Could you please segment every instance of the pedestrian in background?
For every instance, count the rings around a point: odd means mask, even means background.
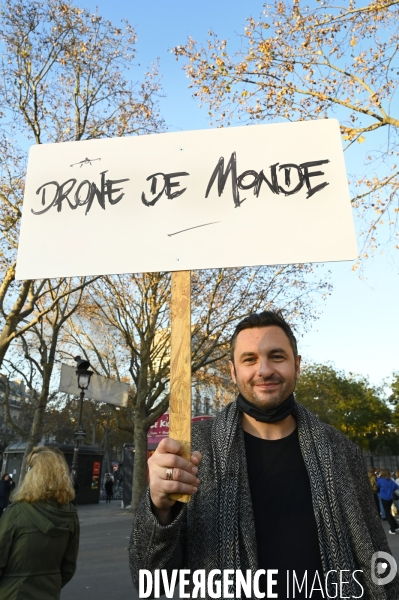
[[[378,492],[377,496],[378,496],[379,505],[379,509],[380,515],[383,520],[386,520],[386,516],[383,504],[382,503],[380,494]],[[383,471],[385,471],[385,468],[383,467],[376,472],[376,477],[377,479],[381,477],[382,470]]]
[[[380,515],[380,511],[379,502],[378,492],[376,483],[377,479],[374,467],[370,467],[368,474],[369,479],[370,483],[373,493],[376,508],[378,515]]]
[[[398,490],[397,492],[394,492],[394,499],[393,501],[396,508],[398,515],[399,513],[399,499],[398,492],[399,494]],[[399,471],[397,470],[394,475],[396,484],[399,485]]]
[[[8,474],[4,474],[0,482],[0,518],[5,508],[8,506],[11,486],[10,478]]]
[[[106,498],[106,503],[111,502],[113,493],[113,481],[111,477],[108,477],[105,484]]]
[[[399,489],[399,487],[391,477],[387,469],[380,472],[380,476],[377,480],[376,484],[385,511],[386,517],[390,527],[389,534],[396,534],[399,530],[399,526],[397,522],[392,515],[391,510],[395,490]]]
[[[79,541],[79,522],[76,509],[71,503],[74,497],[74,492],[65,458],[60,450],[43,447],[37,447],[28,455],[26,476],[11,496],[11,502],[0,521],[0,598],[7,600],[59,600],[61,588],[73,577],[76,569]]]

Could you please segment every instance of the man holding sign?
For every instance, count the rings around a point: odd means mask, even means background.
[[[180,597],[187,597],[186,582],[194,597],[221,597],[225,597],[312,598],[350,598],[399,599],[399,581],[375,510],[367,476],[363,476],[362,456],[357,447],[295,402],[293,394],[300,367],[295,338],[281,315],[270,312],[250,316],[239,324],[232,339],[231,372],[239,392],[237,400],[225,408],[214,421],[196,424],[193,430],[193,454],[187,453],[189,416],[184,400],[190,405],[190,334],[189,303],[190,295],[189,270],[350,260],[358,256],[339,127],[336,120],[319,119],[314,121],[109,139],[33,146],[30,152],[16,278],[26,279],[170,271],[183,277],[172,278],[171,335],[171,393],[177,390],[171,403],[171,429],[186,432],[178,438],[163,441],[150,461],[150,488],[137,513],[131,548],[133,579],[143,597],[170,591],[179,577]],[[82,262],[82,244],[70,244],[70,232],[92,250]],[[192,496],[188,506],[176,501],[172,494]],[[375,574],[389,565],[390,569],[378,580]],[[377,564],[381,551],[386,562]]]
[[[399,579],[375,507],[360,450],[342,434],[316,417],[295,401],[293,393],[300,370],[300,359],[295,338],[288,324],[279,313],[267,311],[250,315],[238,324],[231,341],[231,374],[239,392],[236,400],[227,406],[214,420],[196,423],[193,428],[193,453],[189,462],[183,458],[180,444],[172,439],[164,439],[149,461],[150,487],[138,509],[131,540],[130,557],[133,579],[141,597],[157,596],[168,590],[180,578],[180,597],[327,598],[362,598],[397,599],[399,595]],[[377,553],[387,556],[390,568],[381,580],[374,575]],[[168,495],[176,493],[192,495],[191,502],[187,506],[173,500]]]

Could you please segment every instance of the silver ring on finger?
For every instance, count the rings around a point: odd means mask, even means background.
[[[173,468],[166,468],[166,480],[173,480]]]

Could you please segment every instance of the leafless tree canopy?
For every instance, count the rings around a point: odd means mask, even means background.
[[[160,92],[157,65],[153,65],[138,81],[134,80],[136,34],[129,22],[116,26],[99,15],[58,0],[35,1],[5,0],[1,6],[2,27],[0,32],[2,55],[0,71],[0,95],[2,110],[0,114],[0,136],[2,147],[0,166],[0,244],[2,272],[0,283],[0,367],[7,360],[7,366],[29,378],[29,373],[35,372],[36,389],[32,397],[35,405],[33,422],[27,436],[28,444],[37,443],[41,436],[44,411],[51,396],[50,383],[63,328],[80,303],[82,290],[97,278],[82,278],[15,282],[16,253],[19,233],[28,144],[68,141],[149,133],[162,130],[163,122],[159,115],[157,102]],[[25,365],[15,364],[15,352],[6,359],[12,344],[24,351]]]
[[[276,0],[270,5],[266,5],[259,19],[248,17],[237,52],[229,50],[231,44],[210,31],[207,44],[199,44],[191,37],[185,45],[175,47],[176,57],[187,59],[184,68],[191,82],[194,96],[209,107],[212,121],[227,125],[238,118],[247,121],[300,120],[336,116],[341,122],[341,131],[346,147],[367,142],[366,146],[375,148],[364,152],[365,167],[361,174],[352,178],[352,203],[364,217],[363,256],[380,245],[385,238],[383,225],[389,226],[398,249],[399,176],[398,163],[398,144],[399,122],[397,93],[399,62],[399,2],[395,0],[372,1],[362,5],[352,0],[344,4],[329,0],[309,4],[296,0],[292,3]]]

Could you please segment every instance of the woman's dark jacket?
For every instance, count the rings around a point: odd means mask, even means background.
[[[76,509],[72,504],[59,506],[55,501],[31,503],[21,502],[11,504],[6,510],[0,520],[0,598],[7,600],[59,600],[61,588],[72,578],[75,572],[79,545],[79,522]]]

